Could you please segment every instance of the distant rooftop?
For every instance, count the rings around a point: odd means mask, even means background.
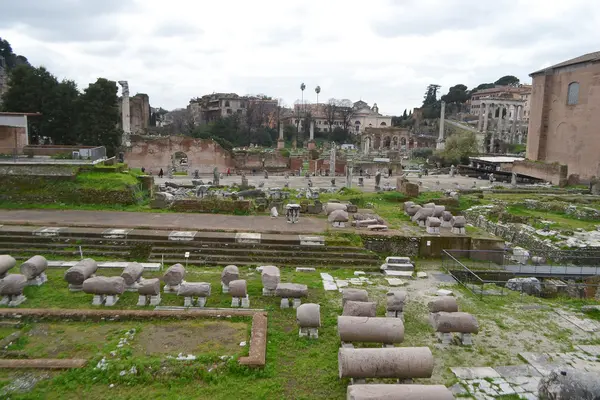
[[[562,62],[532,73],[529,75],[531,76],[542,73],[549,69],[554,69],[579,64],[591,62],[596,62],[600,61],[600,51],[590,53]]]

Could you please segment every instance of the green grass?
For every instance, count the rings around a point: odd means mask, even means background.
[[[100,189],[105,190],[118,190],[127,188],[129,186],[134,186],[138,184],[137,180],[131,173],[113,173],[91,172],[80,172],[77,176],[75,182],[78,185],[84,188]]]

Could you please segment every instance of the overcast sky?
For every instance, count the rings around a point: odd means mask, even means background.
[[[320,102],[333,97],[379,103],[380,112],[399,115],[404,109],[419,106],[428,83],[441,84],[443,93],[454,84],[462,83],[472,87],[508,74],[515,75],[525,83],[530,83],[529,73],[549,65],[600,49],[600,0],[476,0],[253,0],[195,1],[181,0],[0,0],[0,36],[8,40],[16,53],[25,55],[34,65],[43,65],[60,78],[74,79],[81,90],[98,77],[129,81],[131,93],[148,93],[152,106],[170,109],[186,106],[190,98],[214,92],[235,92],[241,95],[263,93],[283,100],[288,106],[301,97],[300,84],[306,83],[305,99],[316,102],[315,87],[321,86]]]

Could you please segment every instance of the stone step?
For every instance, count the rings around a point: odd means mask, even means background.
[[[293,258],[288,260],[270,259],[268,261],[252,260],[242,260],[238,258],[230,258],[219,260],[212,259],[208,260],[188,260],[188,265],[201,266],[212,265],[216,266],[237,265],[273,265],[291,267],[306,267],[308,265],[316,267],[337,267],[342,268],[351,266],[360,268],[366,270],[375,270],[379,268],[379,263],[372,263],[358,262],[351,260],[345,263],[341,262],[335,262],[338,260],[309,260],[298,258]],[[165,267],[177,263],[185,264],[185,259],[181,258],[175,259],[164,259]],[[162,258],[150,258],[147,262],[161,262]]]
[[[152,248],[152,254],[174,254],[179,255],[188,251],[192,255],[216,255],[220,254],[227,255],[244,255],[246,254],[270,256],[284,255],[289,256],[298,256],[300,257],[309,256],[321,258],[341,258],[353,258],[371,260],[381,260],[376,254],[367,251],[361,252],[345,252],[337,251],[332,249],[326,252],[307,250],[309,249],[266,249],[259,247],[249,249],[227,248],[213,248],[183,247],[179,248],[165,247],[155,247]]]
[[[79,250],[64,250],[41,247],[22,249],[0,247],[0,254],[19,254],[44,255],[50,254],[57,255],[74,255],[79,256],[80,254]],[[122,258],[129,256],[130,252],[128,251],[118,251],[99,249],[94,249],[90,250],[86,249],[82,249],[83,251],[84,257],[93,256],[113,256]],[[23,256],[20,258],[28,258]]]

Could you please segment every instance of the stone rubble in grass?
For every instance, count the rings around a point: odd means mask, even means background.
[[[385,279],[391,287],[392,286],[403,286],[407,284],[404,280],[399,279],[395,278],[385,278]]]
[[[452,296],[453,294],[454,293],[450,290],[444,289],[439,289],[436,293],[437,296]]]
[[[417,272],[416,276],[418,277],[416,278],[420,278],[424,279],[428,277],[427,273],[425,272],[419,271],[421,272]]]
[[[355,271],[354,274],[356,276],[365,275],[365,272],[363,271]]]

